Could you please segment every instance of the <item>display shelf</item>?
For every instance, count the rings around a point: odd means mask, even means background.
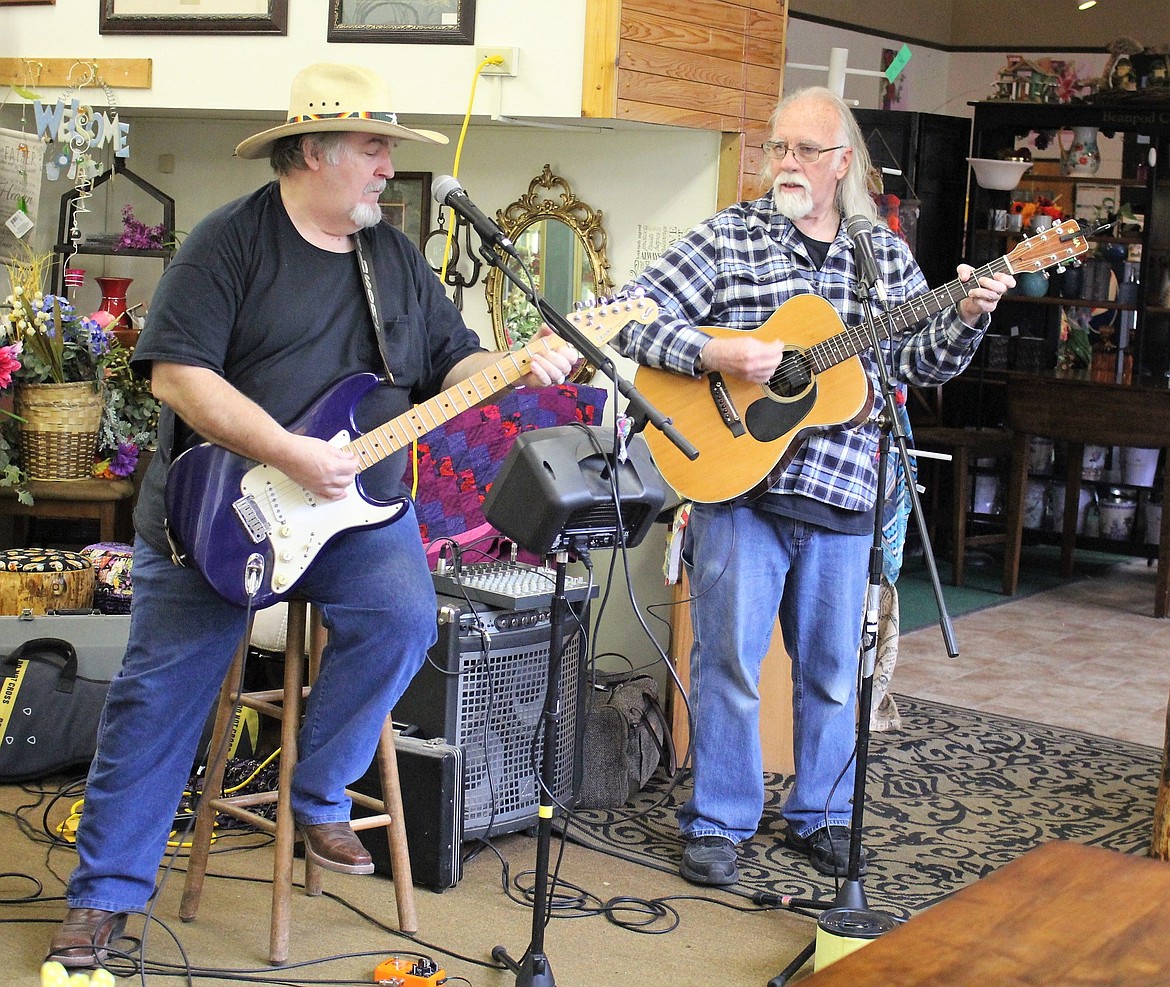
[[[1025,233],[989,228],[989,210],[1001,209],[1026,193],[1060,192],[1059,202],[1070,215],[1081,200],[1077,193],[1085,187],[1102,188],[1111,216],[1127,208],[1143,218],[1141,233],[1119,234],[1112,228],[1084,234],[1091,247],[1084,260],[1106,263],[1112,270],[1118,289],[1104,289],[1111,279],[1090,284],[1082,297],[1060,297],[1055,279],[1047,295],[1039,297],[1013,294],[1005,298],[995,318],[1022,336],[1040,339],[1043,352],[1042,366],[1013,367],[1029,371],[1050,369],[1055,363],[1062,327],[1061,311],[1065,307],[1090,308],[1096,312],[1093,325],[1108,321],[1114,341],[1120,340],[1132,362],[1134,377],[1164,378],[1170,366],[1165,320],[1170,308],[1165,298],[1164,270],[1170,250],[1170,181],[1166,168],[1170,151],[1170,112],[1132,114],[1116,107],[1082,104],[1036,104],[985,100],[974,105],[971,156],[993,158],[1015,150],[1031,132],[1053,133],[1076,127],[1096,127],[1103,138],[1115,136],[1121,148],[1120,174],[1063,175],[1058,161],[1043,159],[1024,175],[1016,191],[981,189],[970,175],[966,234],[967,254],[977,264],[1014,245]],[[1108,314],[1121,313],[1114,321]]]
[[[113,243],[83,241],[75,244],[69,241],[69,231],[73,228],[83,193],[74,187],[61,196],[56,244],[53,249],[52,283],[57,294],[68,297],[68,289],[64,276],[65,262],[70,257],[76,255],[156,258],[162,260],[165,268],[174,252],[173,247],[165,247],[158,249],[117,249]],[[130,170],[122,158],[115,158],[113,166],[94,179],[89,193],[119,175],[139,188],[162,206],[162,225],[167,243],[173,243],[175,232],[175,200]]]

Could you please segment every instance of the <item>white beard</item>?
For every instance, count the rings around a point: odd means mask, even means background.
[[[377,204],[363,203],[356,204],[350,214],[350,219],[358,229],[376,226],[383,218],[381,210]]]
[[[778,175],[773,184],[773,201],[778,212],[793,221],[803,219],[811,213],[814,206],[807,180],[801,175],[789,171]],[[795,183],[801,187],[795,191],[781,186]]]

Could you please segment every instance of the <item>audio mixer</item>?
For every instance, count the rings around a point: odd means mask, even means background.
[[[550,567],[534,566],[518,562],[491,562],[454,565],[440,559],[438,571],[431,573],[436,593],[457,598],[462,598],[496,608],[509,610],[545,607],[551,604],[556,585],[556,570]],[[574,603],[598,596],[598,588],[586,578],[565,574],[565,599]]]

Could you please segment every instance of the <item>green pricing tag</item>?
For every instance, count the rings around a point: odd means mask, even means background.
[[[904,43],[885,71],[884,75],[887,81],[891,83],[896,79],[910,59],[912,55],[910,48]]]

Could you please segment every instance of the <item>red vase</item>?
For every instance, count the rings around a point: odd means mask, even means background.
[[[96,281],[100,287],[102,294],[99,309],[108,312],[116,320],[110,327],[114,330],[133,329],[133,324],[127,312],[127,290],[134,279],[119,277],[96,277]]]

